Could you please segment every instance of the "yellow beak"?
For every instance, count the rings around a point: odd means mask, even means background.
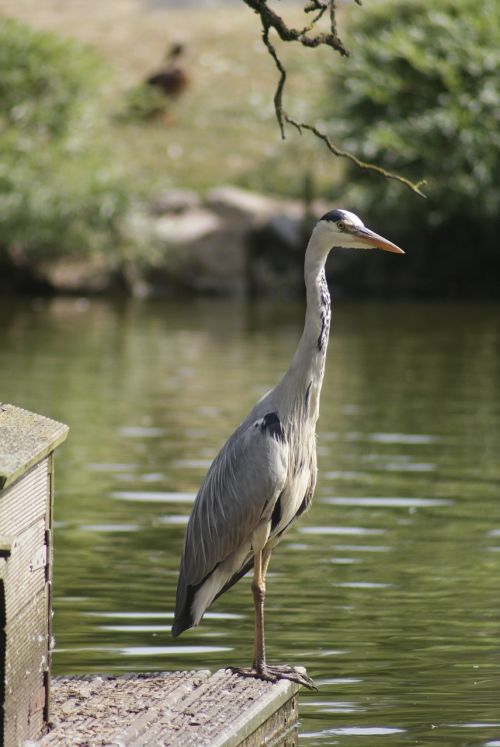
[[[352,233],[361,240],[363,244],[366,244],[366,248],[378,248],[382,250],[394,253],[405,254],[405,252],[399,247],[383,237],[364,227],[363,228],[355,229]]]

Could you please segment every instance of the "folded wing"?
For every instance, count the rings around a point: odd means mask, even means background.
[[[201,486],[187,527],[178,583],[175,619],[172,631],[175,636],[197,622],[204,610],[213,599],[235,583],[252,566],[251,536],[263,521],[271,521],[273,509],[285,485],[287,473],[288,449],[284,432],[276,412],[271,412],[255,420],[243,423],[234,433],[216,457]]]

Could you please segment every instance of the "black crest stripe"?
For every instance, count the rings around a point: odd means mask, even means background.
[[[321,220],[336,222],[344,218],[344,211],[339,209],[335,209],[328,212],[322,216]]]

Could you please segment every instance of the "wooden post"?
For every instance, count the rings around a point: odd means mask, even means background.
[[[49,714],[52,556],[52,502],[53,498],[54,450],[66,438],[69,428],[65,425],[9,404],[0,404],[0,744],[6,747],[39,737],[46,730]]]

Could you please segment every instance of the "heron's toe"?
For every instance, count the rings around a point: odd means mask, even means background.
[[[309,689],[317,691],[318,689],[311,678],[306,673],[305,669],[296,669],[295,667],[287,665],[267,665],[266,669],[267,673],[272,675],[275,678],[274,681],[278,681],[280,679],[287,679]]]
[[[266,681],[275,683],[282,679],[287,679],[297,684],[308,688],[314,690],[318,689],[311,678],[307,674],[305,670],[301,671],[289,665],[266,665],[260,668],[250,667],[227,667],[227,669],[233,673],[246,677],[250,677]]]

